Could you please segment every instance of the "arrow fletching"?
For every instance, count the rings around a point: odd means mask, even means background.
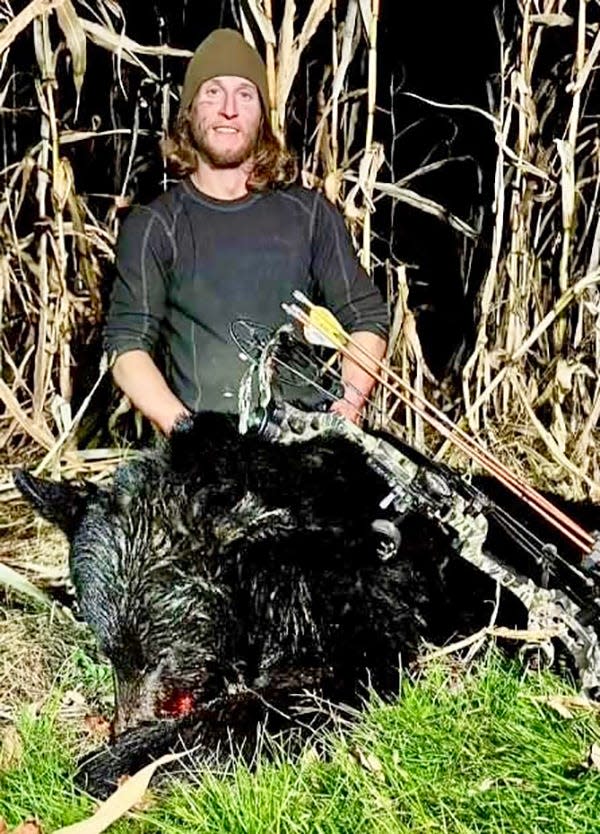
[[[308,313],[295,305],[282,305],[287,312],[303,324],[305,337],[309,343],[323,345],[335,349],[340,349],[347,345],[349,338],[341,325],[331,311],[315,304],[299,291],[293,293],[295,299],[308,308]]]

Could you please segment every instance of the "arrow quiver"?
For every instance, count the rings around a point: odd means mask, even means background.
[[[421,514],[434,522],[448,538],[455,552],[519,599],[527,611],[530,646],[542,651],[551,663],[554,658],[553,637],[562,644],[574,661],[584,690],[597,696],[600,691],[600,646],[597,630],[600,623],[600,593],[596,560],[592,556],[587,559],[588,567],[568,565],[553,543],[542,540],[517,518],[456,472],[434,464],[411,447],[367,432],[339,416],[328,412],[305,412],[277,398],[278,348],[286,342],[286,366],[289,367],[289,340],[295,338],[293,325],[284,325],[269,339],[264,339],[254,352],[253,361],[240,386],[239,401],[241,434],[255,428],[271,441],[286,444],[307,441],[317,437],[341,436],[363,449],[367,463],[389,484],[390,492],[381,503],[381,510],[394,512],[393,522],[374,520],[374,529],[390,535],[396,543],[391,555],[388,549],[381,558],[394,556],[400,542],[402,520],[410,514]],[[522,553],[539,563],[541,580],[537,582],[495,555],[488,537],[490,520],[501,527],[511,538]],[[556,561],[566,565],[574,581],[563,582],[561,587],[548,587]],[[390,526],[398,529],[397,537],[390,533]]]

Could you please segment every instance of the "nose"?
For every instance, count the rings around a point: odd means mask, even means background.
[[[112,724],[113,736],[116,736],[143,723],[151,721],[156,717],[154,707],[156,696],[156,690],[152,677],[146,675],[140,678],[121,680],[117,679],[115,689],[115,711]]]
[[[221,115],[228,119],[236,118],[237,114],[237,107],[234,93],[230,91],[224,91],[222,100]]]

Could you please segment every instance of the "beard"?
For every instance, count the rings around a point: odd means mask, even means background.
[[[225,149],[215,148],[208,139],[208,131],[199,125],[190,121],[190,129],[193,146],[203,160],[213,167],[221,169],[236,168],[247,162],[253,157],[258,143],[259,131],[258,126],[251,134],[245,135],[245,140],[238,148]]]

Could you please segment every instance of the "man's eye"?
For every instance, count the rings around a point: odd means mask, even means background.
[[[205,91],[206,95],[213,96],[217,95],[219,91],[217,87],[211,87],[213,88],[209,88]]]

